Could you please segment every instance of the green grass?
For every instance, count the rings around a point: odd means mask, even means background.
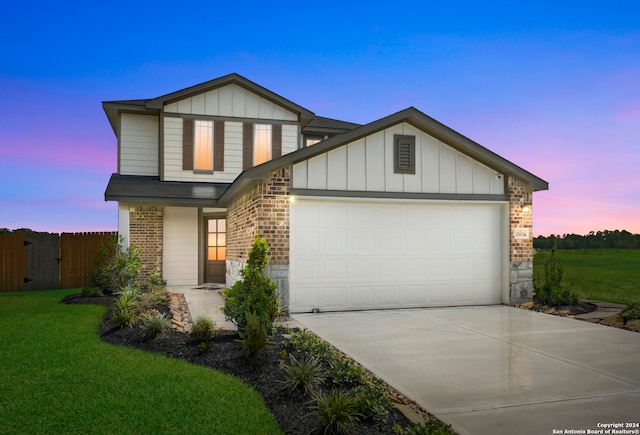
[[[640,302],[640,250],[556,250],[557,254],[564,264],[564,281],[570,284],[582,299],[591,299],[623,303]],[[545,262],[549,257],[550,251],[544,251],[536,254],[534,258],[534,273],[543,275]]]
[[[236,378],[205,367],[197,366],[183,361],[102,342],[97,333],[105,307],[89,305],[59,305],[60,299],[79,290],[57,290],[44,292],[0,293],[0,434],[80,433],[103,434],[203,434],[276,434],[281,432],[277,423],[266,407],[262,398],[254,389]]]

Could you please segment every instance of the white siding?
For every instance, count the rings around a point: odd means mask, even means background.
[[[163,276],[168,285],[198,285],[198,208],[182,207],[164,207],[163,242]]]
[[[504,183],[501,174],[408,124],[401,123],[302,162],[296,163],[293,167],[293,187],[299,189],[317,189],[322,190],[388,192],[455,194],[504,194]],[[416,174],[394,174],[393,138],[395,134],[412,135],[416,136]]]
[[[130,220],[129,217],[129,203],[118,203],[118,236],[124,239],[123,245],[128,248],[129,246]]]
[[[166,105],[164,109],[166,113],[175,113],[246,118],[258,118],[272,120],[297,121],[297,115],[272,102],[265,99],[237,85],[229,85]]]
[[[121,175],[135,175],[158,176],[158,128],[159,122],[157,116],[139,115],[124,113],[121,116],[120,149],[119,157],[120,161],[119,170]]]

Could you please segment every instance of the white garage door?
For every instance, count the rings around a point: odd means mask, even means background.
[[[295,312],[307,312],[317,308],[324,311],[491,304],[500,304],[506,251],[503,240],[504,203],[407,201],[403,202],[358,202],[335,199],[298,198],[291,204],[290,267],[290,311]]]

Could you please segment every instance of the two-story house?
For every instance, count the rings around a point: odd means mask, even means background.
[[[196,286],[209,282],[232,284],[240,275],[255,235],[266,237],[271,249],[269,272],[290,311],[343,310],[513,303],[532,298],[532,192],[548,189],[548,183],[411,107],[365,125],[322,117],[235,73],[220,78],[152,99],[103,102],[103,107],[117,138],[118,166],[105,191],[105,200],[118,202],[118,231],[128,242],[142,249],[143,274],[159,270],[170,286]]]

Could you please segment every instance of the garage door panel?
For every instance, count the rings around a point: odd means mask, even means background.
[[[346,286],[323,285],[321,292],[319,294],[319,303],[318,307],[320,307],[324,310],[333,311],[348,309],[347,298],[348,292]]]
[[[322,224],[328,227],[336,227],[340,228],[344,227],[347,223],[347,210],[340,204],[336,205],[328,205],[327,207],[323,207],[320,211],[321,221]]]
[[[349,249],[345,252],[349,254],[369,254],[374,251],[375,241],[375,233],[372,231],[361,231],[353,231],[345,235],[345,243],[348,239],[349,245]]]
[[[401,263],[401,274],[411,281],[419,280],[424,281],[427,277],[427,260],[422,257],[414,257],[416,258],[409,257]]]
[[[347,282],[349,276],[348,271],[348,264],[341,258],[328,258],[322,260],[320,264],[320,271],[322,277],[324,281],[329,282],[333,282],[337,281],[343,283]]]
[[[427,297],[427,293],[423,284],[411,284],[402,286],[403,296],[403,306],[412,307],[421,307],[425,306],[428,302]]]
[[[399,285],[386,285],[384,286],[375,286],[375,292],[374,297],[376,308],[395,308],[401,306],[401,290]]]
[[[375,240],[375,244],[374,246],[375,252],[384,252],[390,255],[399,255],[402,251],[401,245],[402,233],[398,231],[389,231],[385,230],[383,231],[379,231],[374,233]]]
[[[349,287],[348,305],[350,309],[371,309],[375,308],[374,295],[374,287],[370,285],[358,286],[359,285],[354,285]]]
[[[318,282],[320,278],[319,267],[319,260],[311,258],[312,259],[300,259],[295,263],[295,267],[291,269],[291,277],[293,281],[297,282],[302,284],[310,282]]]
[[[326,230],[319,235],[321,250],[320,252],[322,252],[328,255],[337,255],[344,254],[347,250],[347,233],[344,231]]]
[[[355,202],[342,200],[299,198],[291,206],[290,273],[290,308],[292,312],[307,311],[316,307],[322,310],[337,310],[485,304],[500,303],[504,267],[502,229],[507,219],[503,203],[452,203],[420,201],[394,202]]]
[[[303,256],[306,255],[316,255],[319,251],[318,231],[314,229],[315,230],[305,230],[297,231],[295,236],[296,238],[296,245],[297,255]]]
[[[379,256],[381,257],[371,257],[371,261],[375,264],[374,269],[374,278],[383,283],[393,283],[397,282],[401,275],[400,273],[401,269],[401,263],[398,257]]]
[[[319,307],[319,301],[318,296],[320,292],[320,286],[313,286],[297,285],[296,291],[290,293],[290,303],[291,307],[295,307],[296,312],[308,312],[315,308]]]
[[[373,276],[374,272],[374,266],[373,262],[369,259],[365,258],[348,258],[344,260],[348,263],[350,272],[350,280],[353,282],[370,282]]]

